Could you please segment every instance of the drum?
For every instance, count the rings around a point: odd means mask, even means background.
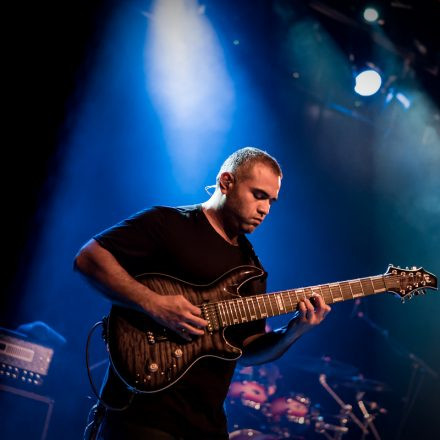
[[[232,401],[240,401],[242,405],[252,408],[256,410],[260,410],[262,406],[268,399],[268,394],[265,387],[261,384],[255,381],[245,381],[247,380],[239,382],[232,382],[229,389],[228,396]]]
[[[263,408],[267,403],[268,395],[264,386],[256,381],[248,381],[244,380],[231,383],[225,403],[225,410],[227,417],[229,432],[237,432],[242,429],[265,431],[266,417]],[[248,431],[250,436],[253,431]]]
[[[229,440],[276,440],[279,438],[278,437],[270,434],[266,434],[256,430],[250,429],[242,429],[240,430],[234,431],[229,434]]]
[[[292,392],[287,395],[273,398],[265,407],[264,411],[268,421],[271,431],[277,434],[279,438],[298,439],[302,439],[309,438],[311,433],[310,430],[314,428],[312,422],[317,414],[315,408],[310,408],[310,399],[302,394]]]
[[[284,396],[276,398],[269,404],[269,414],[268,414],[272,421],[279,423],[284,419],[289,422],[301,424],[311,423],[308,416],[310,404],[310,400],[302,394],[291,393],[289,396]]]

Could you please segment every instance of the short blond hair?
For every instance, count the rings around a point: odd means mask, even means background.
[[[216,182],[218,184],[222,173],[227,172],[233,173],[238,180],[245,178],[248,172],[255,163],[262,163],[269,166],[275,174],[282,178],[282,171],[279,164],[275,158],[265,151],[254,147],[244,147],[231,154],[223,163],[217,175]]]

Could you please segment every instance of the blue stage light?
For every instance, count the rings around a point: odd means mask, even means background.
[[[377,71],[369,69],[362,72],[357,75],[355,79],[355,86],[354,88],[355,92],[362,96],[370,96],[376,93],[380,89],[382,81],[380,74]]]

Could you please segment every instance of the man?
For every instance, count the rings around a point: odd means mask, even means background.
[[[203,204],[178,208],[158,207],[143,211],[97,235],[82,247],[75,259],[75,267],[103,291],[113,302],[113,308],[135,309],[187,341],[203,336],[208,323],[202,316],[201,310],[184,296],[176,294],[162,295],[150,289],[134,277],[145,272],[166,274],[193,284],[209,284],[231,269],[243,265],[262,266],[245,235],[253,232],[267,216],[280,191],[282,172],[276,160],[264,151],[248,146],[233,153],[223,164],[218,174],[214,194]],[[158,393],[134,394],[129,391],[113,368],[109,368],[102,392],[102,400],[113,407],[121,407],[120,411],[106,410],[98,438],[109,439],[190,440],[226,440],[228,436],[223,405],[236,363],[208,356],[198,360],[178,382]],[[300,302],[298,314],[285,328],[266,333],[264,320],[229,327],[226,336],[237,346],[243,349],[241,361],[245,366],[272,361],[282,355],[303,333],[321,322],[331,308],[317,295],[313,304],[307,299]],[[240,290],[241,295],[264,293],[266,287],[265,276],[246,283]]]

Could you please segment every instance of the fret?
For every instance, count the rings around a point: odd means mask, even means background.
[[[346,300],[353,299],[353,294],[351,290],[351,288],[347,280],[343,282],[340,282],[339,284],[341,291],[343,299]]]
[[[262,317],[262,314],[260,305],[259,300],[259,296],[257,296],[255,297],[258,308],[259,316]]]
[[[239,323],[238,314],[237,315],[236,301],[231,301],[231,304],[233,308],[233,320],[234,324],[235,324]]]
[[[266,318],[267,316],[267,310],[264,312],[261,311],[260,302],[260,301],[258,300],[263,299],[263,306],[264,304],[264,299],[261,295],[256,297],[258,306],[260,311],[260,314],[261,318]]]
[[[288,293],[284,291],[280,293],[282,294],[281,295],[285,311],[284,313],[290,312],[291,310],[291,309],[287,300],[290,302]]]
[[[294,290],[295,295],[296,299],[296,303],[298,304],[299,302],[298,293],[297,295],[297,290]]]
[[[333,302],[336,302],[344,300],[341,288],[339,283],[332,283],[328,285],[330,289],[331,290]]]
[[[266,302],[267,296],[265,296],[261,299],[263,299],[263,304],[265,309],[266,317],[269,317],[270,316],[268,311],[267,308],[267,300]]]
[[[257,318],[254,302],[252,297],[250,298],[246,298],[246,301],[248,305],[248,308],[250,312],[250,319],[252,320],[256,320]],[[249,305],[252,305],[254,312],[252,315],[251,309]]]
[[[256,297],[252,297],[252,303],[254,311],[254,315],[256,317],[253,319],[259,319],[260,316],[257,309],[258,303],[258,301]]]
[[[227,325],[226,318],[224,311],[224,307],[223,302],[219,302],[221,303],[218,303],[219,316],[220,316],[221,324],[222,326],[226,326]]]
[[[237,301],[240,307],[241,315],[241,322],[248,322],[248,316],[246,306],[246,302],[245,304],[244,298],[242,298],[238,300]]]
[[[330,293],[331,302],[333,303],[335,302],[333,296],[330,285],[327,284],[326,286],[328,290]]]
[[[367,278],[362,278],[361,281],[362,292],[364,295],[365,296],[370,295],[368,294],[373,293],[371,281]]]
[[[243,301],[242,299],[237,299],[236,301],[238,305],[240,313],[241,324],[242,323],[247,322],[247,319],[245,310],[244,306]],[[244,318],[243,316],[244,313]]]
[[[292,312],[295,308],[292,303],[292,293],[289,291],[286,292],[288,298],[290,302],[290,306]]]
[[[362,279],[361,280],[361,285],[363,290],[364,296],[374,293],[374,288],[372,282],[370,278],[364,278]]]
[[[276,294],[275,296],[277,305],[280,313],[282,313],[284,310],[285,309],[283,301],[282,296],[281,294]]]
[[[266,299],[268,300],[270,307],[271,311],[269,316],[275,316],[275,314],[272,307],[271,295],[267,295]]]
[[[356,298],[364,295],[363,293],[362,286],[360,282],[360,280],[353,280],[348,282],[351,288],[353,297]]]
[[[364,296],[365,296],[365,292],[362,282],[364,280],[360,279],[359,281],[359,285],[361,290],[361,295]]]
[[[354,299],[355,298],[352,287],[350,281],[348,281],[347,280],[346,285],[348,285],[349,289],[349,294],[350,294],[352,299]]]
[[[306,298],[309,299],[311,298],[314,292],[313,289],[313,287],[306,287],[308,288],[304,288],[304,290],[306,293]]]
[[[304,289],[297,289],[296,292],[300,294],[300,297],[302,294],[304,300],[305,298],[306,300],[306,294]]]
[[[374,293],[377,293],[386,291],[386,287],[385,285],[383,276],[380,276],[376,277],[371,277],[374,291]]]
[[[232,309],[232,301],[227,301],[226,303],[227,307],[226,308],[230,324],[232,324],[234,323]]]
[[[321,287],[319,286],[313,286],[309,288],[310,293],[309,298],[315,295],[319,295],[318,290]]]
[[[243,301],[244,307],[244,308],[247,320],[248,321],[253,320],[251,319],[252,313],[249,307],[249,303],[247,298],[244,298],[244,303]]]
[[[334,302],[330,287],[327,285],[322,285],[321,288],[322,293],[325,303],[332,303]]]

